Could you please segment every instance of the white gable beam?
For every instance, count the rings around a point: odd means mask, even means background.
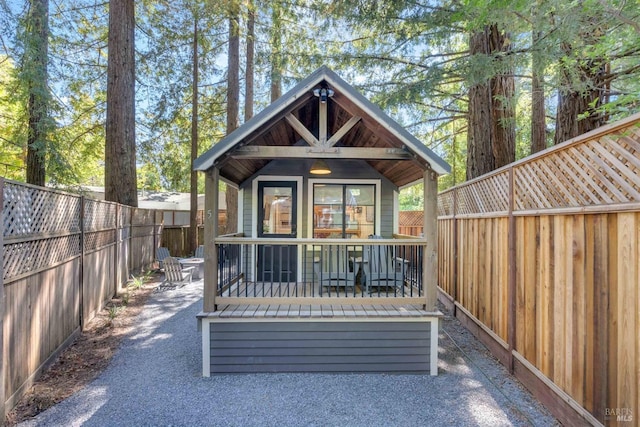
[[[296,117],[290,113],[285,116],[285,118],[287,121],[298,134],[311,146],[319,146],[320,144],[318,140]]]
[[[354,116],[346,123],[333,135],[331,137],[327,142],[327,146],[332,147],[342,138],[361,120],[361,116]]]
[[[414,158],[412,154],[405,150],[397,148],[335,147],[301,147],[279,146],[247,146],[238,148],[231,153],[231,157],[238,159],[282,159],[313,158],[336,159],[385,160],[410,160]]]

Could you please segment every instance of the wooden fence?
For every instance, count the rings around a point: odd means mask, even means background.
[[[0,178],[0,203],[2,207],[3,232],[0,236],[2,251],[2,262],[0,268],[0,342],[2,346],[2,361],[0,368],[0,419],[4,421],[5,412],[13,407],[46,365],[71,343],[82,328],[127,281],[130,273],[150,268],[155,260],[155,249],[158,245],[162,226],[162,212],[128,207],[108,202],[91,200],[80,196],[9,181]]]
[[[565,425],[634,425],[640,413],[640,113],[628,119],[602,128],[439,194],[439,281],[441,299],[479,337]]]
[[[399,211],[399,225],[398,234],[402,235],[413,236],[419,236],[423,233],[424,215],[424,211]]]
[[[165,222],[163,226],[162,237],[162,245],[168,248],[171,256],[185,257],[193,255],[193,249],[189,248],[188,239],[190,228],[188,224],[184,225],[168,225],[166,220],[168,216],[175,216],[175,214],[188,214],[189,211],[164,211]],[[198,211],[197,220],[197,239],[198,245],[202,245],[204,241],[203,211]],[[226,226],[226,211],[219,211],[218,217],[219,231],[219,235],[225,234]]]

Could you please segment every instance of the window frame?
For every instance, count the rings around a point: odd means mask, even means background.
[[[341,185],[346,186],[351,185],[373,185],[375,193],[375,205],[374,234],[380,235],[381,225],[381,208],[382,202],[381,195],[382,191],[381,186],[381,180],[377,179],[347,179],[325,178],[309,178],[307,185],[307,211],[306,215],[307,225],[307,236],[312,239],[314,235],[314,222],[313,218],[314,208],[314,184]],[[346,236],[341,238],[346,240]],[[318,240],[324,240],[319,237]]]

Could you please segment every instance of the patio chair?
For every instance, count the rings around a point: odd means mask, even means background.
[[[389,287],[402,288],[405,282],[405,277],[408,267],[408,260],[394,256],[394,247],[390,245],[366,245],[364,248],[364,257],[366,261],[365,272],[368,292],[375,292],[371,288]],[[380,236],[373,235],[369,238],[376,239],[381,239]]]
[[[163,263],[166,258],[170,256],[169,248],[165,247],[158,247],[156,250],[156,260],[158,261],[159,269],[163,269]]]
[[[155,291],[159,291],[169,289],[173,289],[179,286],[181,287],[189,283],[191,283],[194,270],[194,267],[182,267],[178,259],[170,256],[164,259],[163,263],[164,265],[165,277]]]
[[[351,255],[347,246],[335,245],[323,246],[318,255],[314,259],[314,272],[316,280],[320,285],[320,293],[323,287],[328,287],[345,288],[355,286],[355,273],[349,270],[349,258]]]
[[[196,249],[194,254],[194,258],[204,258],[204,245],[199,245]]]

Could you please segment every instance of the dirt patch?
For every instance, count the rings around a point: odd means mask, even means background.
[[[145,284],[133,284],[112,300],[88,324],[71,346],[64,350],[59,356],[42,374],[36,382],[7,416],[5,421],[6,425],[11,426],[31,418],[60,402],[83,388],[99,375],[109,364],[124,337],[132,330],[137,316],[142,311],[147,300],[161,279],[161,273],[145,277]]]

